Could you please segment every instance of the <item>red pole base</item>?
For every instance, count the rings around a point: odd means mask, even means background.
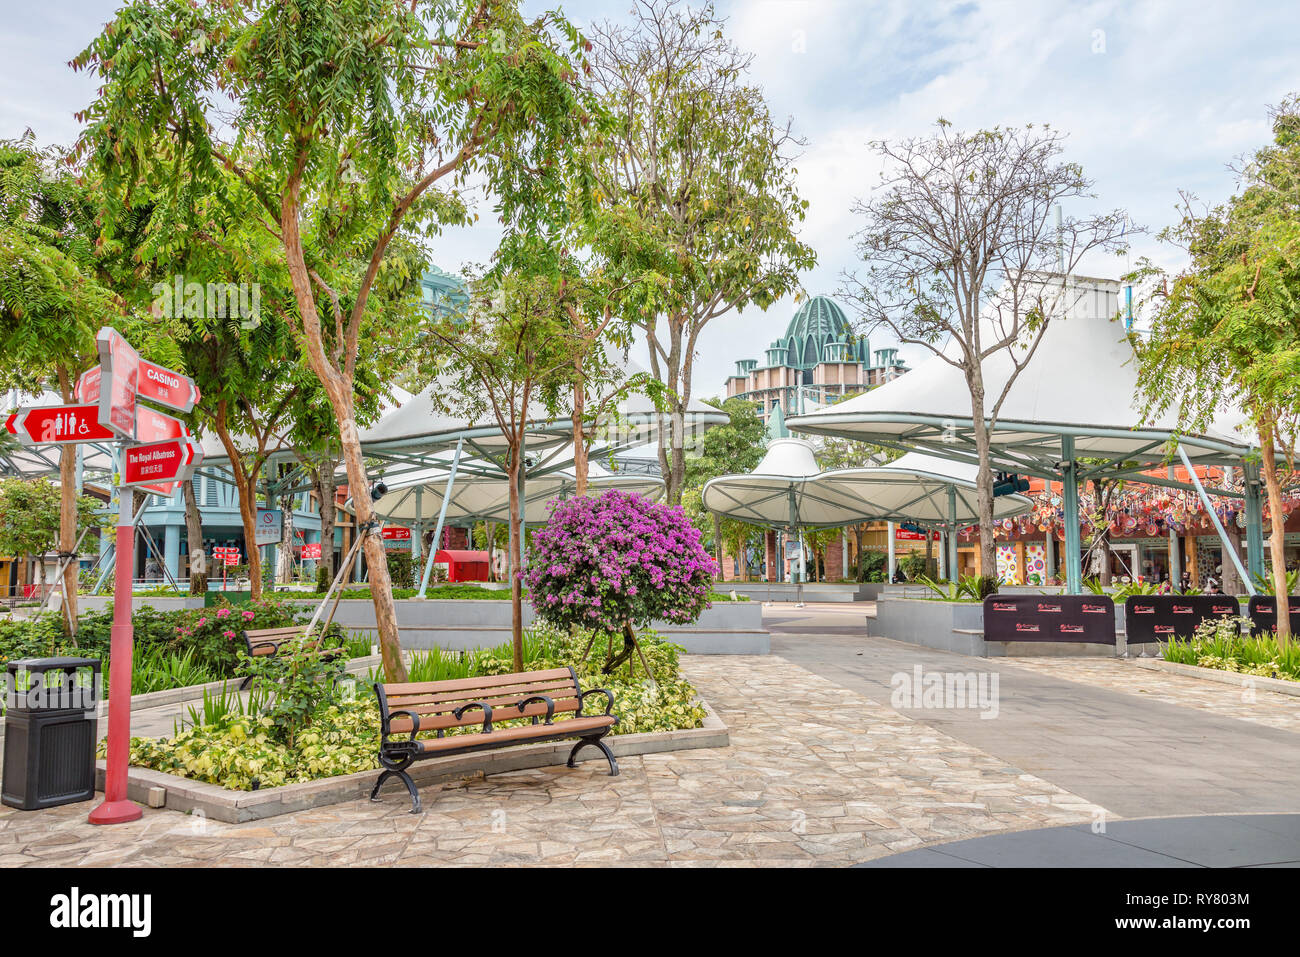
[[[143,814],[143,809],[132,801],[126,800],[110,801],[106,800],[89,813],[88,820],[90,824],[104,825],[130,822],[140,819]]]

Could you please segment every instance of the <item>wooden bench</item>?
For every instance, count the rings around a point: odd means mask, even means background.
[[[578,738],[568,757],[567,767],[575,767],[575,755],[586,746],[598,747],[608,760],[611,775],[618,775],[617,762],[602,738],[617,724],[612,693],[604,688],[582,691],[573,667],[502,675],[431,682],[375,684],[381,715],[380,763],[384,769],[370,794],[373,801],[389,776],[401,777],[411,796],[414,814],[422,810],[418,791],[406,769],[424,758],[491,750],[522,744]],[[604,695],[607,703],[603,714],[583,716],[583,700],[590,695]],[[478,733],[445,734],[448,730],[481,725]],[[499,728],[502,721],[531,718],[531,723]],[[435,737],[417,738],[417,734],[433,732]],[[573,715],[558,722],[554,719],[561,714]]]
[[[244,631],[244,638],[247,652],[250,657],[261,657],[278,655],[283,651],[300,650],[304,653],[319,656],[328,661],[345,653],[342,647],[327,648],[323,646],[322,641],[318,636],[306,641],[302,624],[286,627],[267,629],[252,629]],[[251,674],[240,685],[241,690],[248,688],[252,680]]]

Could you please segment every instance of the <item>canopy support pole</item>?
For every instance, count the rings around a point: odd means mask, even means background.
[[[110,575],[114,572],[117,558],[116,547],[112,546],[107,554],[107,558],[95,586],[91,592],[92,596],[98,594]],[[132,522],[133,526],[138,527],[141,519],[148,505],[149,496],[145,495],[142,500],[141,506],[136,512]],[[130,495],[134,492],[131,487],[119,488],[119,495]]]
[[[790,510],[789,538],[797,543],[799,549],[797,559],[790,562],[790,573],[791,579],[796,585],[796,607],[802,607],[804,603],[802,599],[802,588],[804,577],[802,566],[804,559],[802,530],[798,525],[797,502],[796,496],[793,486],[788,490],[788,499]]]
[[[457,444],[434,531],[426,559],[417,597],[421,598],[425,597],[434,562],[434,557],[439,547],[439,539],[441,535],[449,502],[451,497],[463,448],[464,438],[458,438]]]
[[[895,525],[893,521],[888,521],[887,526],[887,583],[892,584],[894,580],[896,563],[895,540]]]
[[[1243,467],[1245,498],[1245,508],[1247,520],[1247,559],[1250,578],[1244,579],[1252,582],[1264,576],[1264,545],[1260,467],[1258,463],[1246,462]]]
[[[1186,469],[1204,508],[1212,522],[1223,546],[1223,550],[1231,559],[1250,596],[1258,594],[1255,583],[1248,575],[1239,557],[1227,536],[1224,528],[1192,464],[1183,447],[1179,444],[1178,453]]]
[[[1066,594],[1082,594],[1082,571],[1077,474],[1074,436],[1062,436],[1062,453],[1063,459],[1061,471],[1063,486],[1063,519],[1065,526],[1065,534]]]
[[[956,514],[957,504],[956,487],[951,485],[948,488],[948,526],[946,535],[947,567],[947,576],[949,581],[957,581],[959,577],[957,559],[957,541],[956,537],[957,525],[957,518]]]

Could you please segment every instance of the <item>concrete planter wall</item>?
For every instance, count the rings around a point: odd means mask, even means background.
[[[845,603],[859,601],[873,601],[884,587],[883,583],[810,583],[802,585],[802,601],[807,602]],[[798,586],[788,583],[744,582],[731,581],[715,583],[715,590],[726,595],[733,591],[754,601],[795,602],[798,598]]]
[[[1123,633],[1118,632],[1116,646],[1073,642],[985,642],[983,635],[983,605],[975,602],[952,602],[899,597],[886,594],[877,603],[877,616],[868,622],[868,634],[962,654],[985,657],[1018,656],[1114,656],[1124,654],[1125,648]],[[1122,607],[1116,610],[1122,625]]]
[[[404,648],[414,650],[438,647],[455,650],[496,646],[511,640],[511,602],[504,600],[432,600],[404,599],[395,601],[400,638]],[[693,654],[768,654],[770,649],[768,632],[763,628],[761,603],[751,602],[718,602],[704,612],[696,623],[686,626],[660,622],[654,624],[655,629]],[[375,629],[374,607],[370,599],[347,599],[340,602],[334,620],[351,631],[371,631]],[[530,604],[525,600],[523,611],[524,626],[530,625],[534,617]],[[315,603],[295,603],[309,612],[314,609]]]
[[[204,596],[153,597],[147,596],[132,596],[132,610],[137,610],[143,606],[147,605],[160,612],[187,609],[200,609],[204,607]],[[114,599],[112,595],[79,595],[77,599],[78,612],[93,611],[101,611],[112,608]]]

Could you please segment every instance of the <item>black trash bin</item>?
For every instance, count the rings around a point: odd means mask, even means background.
[[[7,669],[5,733],[0,803],[27,811],[93,799],[95,791],[95,758],[101,663],[99,659],[60,657],[9,661]]]

